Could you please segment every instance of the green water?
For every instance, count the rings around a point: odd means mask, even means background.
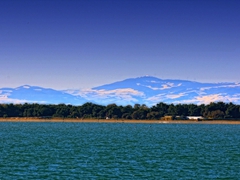
[[[0,180],[27,179],[240,179],[240,125],[174,124],[134,124],[88,123],[0,123]]]

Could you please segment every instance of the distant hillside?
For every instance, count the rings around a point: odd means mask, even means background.
[[[203,83],[183,80],[161,79],[149,76],[142,76],[144,77],[131,78],[109,84],[104,85],[85,90],[67,90],[61,91],[32,86],[23,86],[16,88],[4,88],[0,89],[0,103],[8,103],[12,102],[14,103],[33,102],[53,104],[63,103],[77,105],[87,102],[91,102],[104,105],[114,103],[119,105],[136,104],[145,104],[150,106],[160,102],[171,103],[182,103],[207,104],[211,102],[219,102],[217,101],[230,102],[240,104],[240,83]]]
[[[82,98],[79,96],[74,96],[68,93],[48,88],[44,88],[35,86],[24,85],[16,88],[4,88],[0,89],[0,103],[23,103],[27,102],[32,103],[57,104],[61,103],[78,105],[82,104],[87,101],[86,99]]]

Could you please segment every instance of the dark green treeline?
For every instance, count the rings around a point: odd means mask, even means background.
[[[232,103],[217,102],[219,103],[211,103],[207,105],[185,104],[173,104],[159,103],[151,107],[147,107],[146,105],[135,104],[134,106],[129,105],[125,106],[119,106],[115,104],[110,104],[106,106],[90,103],[86,103],[80,106],[67,105],[63,104],[54,105],[38,104],[0,104],[0,117],[43,117],[78,118],[92,118],[105,119],[106,117],[116,119],[159,119],[165,116],[172,116],[176,119],[185,119],[186,116],[202,116],[207,119],[240,119],[240,105],[236,105]]]

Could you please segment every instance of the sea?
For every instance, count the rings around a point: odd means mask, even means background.
[[[45,123],[29,122],[0,122],[0,180],[32,179],[37,180],[44,179],[66,179],[70,180],[75,179],[134,179],[138,180],[143,179],[168,179],[172,180],[177,179],[223,179],[236,180],[240,179],[240,125],[212,124],[142,124],[120,123],[64,123],[49,122]]]

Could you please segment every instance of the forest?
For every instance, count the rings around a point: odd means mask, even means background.
[[[133,119],[137,120],[146,119],[152,120],[156,119],[160,119],[165,116],[171,116],[175,119],[186,119],[186,116],[201,116],[207,119],[227,119],[231,120],[236,119],[240,119],[240,105],[232,104],[234,103],[214,102],[206,105],[204,104],[199,105],[193,104],[168,104],[161,102],[151,107],[149,107],[144,104],[136,104],[133,106],[130,105],[124,106],[114,104],[110,104],[106,106],[90,103],[89,102],[79,106],[77,106],[62,104],[55,105],[51,104],[27,104],[29,103],[21,104],[0,104],[0,117],[6,118],[11,117],[27,117],[50,118],[72,118],[91,119],[95,118],[100,119]]]

